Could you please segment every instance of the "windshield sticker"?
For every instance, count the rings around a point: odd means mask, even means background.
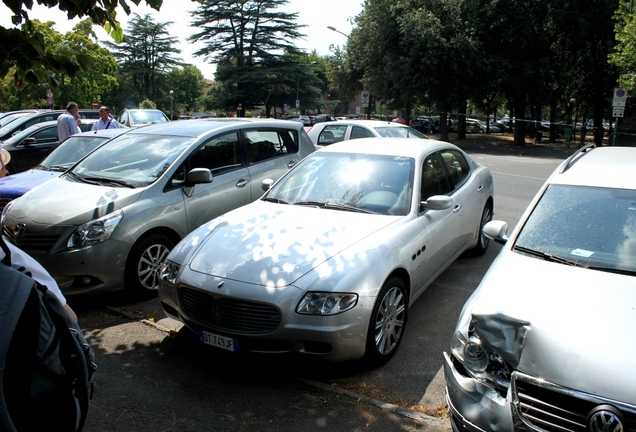
[[[575,249],[570,253],[571,255],[583,257],[588,258],[593,255],[594,252],[581,249]]]

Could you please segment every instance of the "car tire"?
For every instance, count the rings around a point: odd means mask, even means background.
[[[385,283],[380,291],[372,312],[367,333],[367,338],[365,354],[365,360],[372,366],[378,366],[385,363],[393,357],[403,338],[408,316],[408,294],[403,280],[397,277],[391,277]]]
[[[126,264],[125,286],[126,290],[135,293],[139,293],[151,291],[155,291],[159,288],[160,274],[162,264],[169,253],[175,247],[175,242],[165,235],[155,233],[142,238],[137,242],[131,251]]]
[[[492,205],[489,201],[483,209],[480,221],[480,225],[478,233],[478,238],[476,246],[470,250],[470,256],[480,256],[484,254],[487,250],[490,242],[490,238],[486,237],[483,231],[485,224],[492,220],[493,214],[492,209]]]

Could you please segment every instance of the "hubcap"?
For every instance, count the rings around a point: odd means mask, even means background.
[[[400,288],[393,287],[386,293],[381,302],[375,321],[375,342],[377,351],[381,354],[388,354],[396,347],[403,333],[405,321],[405,313],[406,309],[404,296]]]
[[[157,290],[159,287],[159,278],[162,265],[170,250],[162,244],[156,244],[147,248],[142,255],[138,264],[138,277],[143,287],[149,290]]]

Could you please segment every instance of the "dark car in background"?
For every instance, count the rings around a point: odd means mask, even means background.
[[[334,115],[328,114],[319,114],[315,116],[315,118],[314,123],[318,123],[331,121],[335,121],[337,120]]]
[[[45,110],[20,116],[6,125],[0,128],[0,141],[4,141],[35,124],[55,120],[66,110]],[[81,119],[93,119],[97,120],[100,118],[98,110],[87,110],[79,109],[79,115]]]
[[[11,156],[11,160],[7,166],[7,174],[11,175],[17,173],[24,171],[36,166],[55,149],[60,145],[57,130],[57,121],[46,121],[48,122],[37,123],[22,131],[2,142],[2,148],[10,152]],[[96,119],[85,119],[80,126],[82,132],[90,131]]]

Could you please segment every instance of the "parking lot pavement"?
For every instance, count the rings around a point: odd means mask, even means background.
[[[186,431],[240,431],[245,430],[274,431],[377,431],[418,431],[447,432],[451,430],[448,421],[414,411],[323,382],[288,373],[299,367],[298,358],[288,360],[270,356],[240,356],[209,349],[189,339],[186,331],[174,337],[181,329],[179,323],[164,317],[156,298],[110,308],[98,308],[80,315],[80,321],[89,342],[95,350],[98,367],[95,395],[90,407],[85,431],[150,431],[163,430]]]

